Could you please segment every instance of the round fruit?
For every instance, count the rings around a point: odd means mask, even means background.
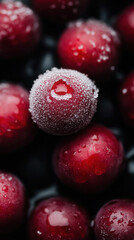
[[[22,223],[26,215],[27,209],[28,204],[24,187],[20,180],[12,174],[3,172],[0,172],[0,233],[8,233],[17,230],[17,229]]]
[[[54,197],[56,198],[51,198],[47,200],[42,201],[35,209],[32,213],[30,218],[29,221],[29,239],[32,240],[54,240],[52,239],[59,240],[86,240],[91,238],[89,238],[90,228],[89,219],[87,216],[85,212],[80,206],[62,198]]]
[[[58,69],[54,68],[52,71],[48,71],[42,75],[36,80],[31,90],[30,97],[30,111],[32,115],[33,121],[43,130],[49,133],[57,135],[65,135],[73,133],[78,131],[83,128],[89,124],[96,110],[97,103],[98,91],[96,87],[92,81],[88,77],[83,74],[73,70]]]
[[[0,58],[9,59],[22,56],[27,54],[33,50],[33,49],[37,44],[39,40],[40,36],[40,25],[37,17],[30,8],[26,7],[25,5],[20,2],[9,1],[5,1],[5,2],[0,3]]]
[[[53,22],[64,22],[76,19],[83,13],[86,8],[88,4],[88,0],[50,0],[32,0],[35,10],[42,16],[48,19]]]
[[[134,127],[134,72],[131,72],[125,79],[122,84],[120,88],[119,95],[119,100],[120,108],[122,115],[124,119],[130,126]]]
[[[120,43],[119,38],[116,32],[112,28],[101,22],[96,20],[89,20],[84,22],[79,21],[70,25],[70,26],[62,35],[59,41],[58,46],[58,52],[60,60],[62,67],[73,69],[75,69],[81,72],[88,74],[88,76],[95,80],[103,81],[111,75],[117,64],[119,55],[119,49]]]
[[[128,200],[112,200],[103,206],[99,211],[95,219],[95,229],[94,229],[96,240],[123,240],[133,240],[134,236],[134,201]]]
[[[2,83],[4,84],[0,84],[0,152],[2,153],[6,153],[27,145],[33,138],[34,137],[36,132],[36,128],[31,118],[31,116],[28,109],[29,107],[29,94],[25,89],[20,86],[15,85],[6,83]]]
[[[120,35],[122,39],[123,43],[127,50],[131,51],[131,53],[134,53],[134,43],[133,45],[134,41],[134,4],[132,5],[127,8],[121,13],[117,19],[116,26],[117,29],[120,34]]]
[[[107,188],[119,174],[122,168],[124,155],[123,153],[123,149],[121,144],[110,130],[102,125],[94,124],[85,129],[74,136],[72,136],[68,139],[61,143],[55,150],[53,157],[53,163],[55,172],[57,176],[62,182],[75,189],[82,192],[91,193],[98,192],[103,190]]]

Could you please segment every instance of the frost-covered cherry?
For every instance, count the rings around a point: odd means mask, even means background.
[[[116,199],[118,200],[113,200],[104,205],[99,211],[95,219],[95,224],[94,228],[95,238],[97,240],[133,240],[134,238],[134,201],[126,199],[127,200]]]
[[[30,113],[31,111],[33,121],[37,124],[39,128],[51,134],[58,135],[66,135],[74,133],[83,128],[89,124],[96,110],[97,100],[98,94],[98,90],[92,81],[88,77],[81,73],[73,70],[57,69],[55,68],[50,71],[48,71],[39,77],[35,82],[31,90],[30,95]]]
[[[23,55],[25,55],[32,51],[33,49],[37,44],[40,38],[40,26],[39,21],[37,17],[32,10],[19,1],[18,2],[12,1],[6,1],[1,3],[0,4],[0,58],[10,59],[12,58],[19,57]]]
[[[90,238],[89,233],[90,235],[90,223],[89,218],[86,213],[85,210],[78,205],[65,199],[57,197],[53,198],[51,198],[47,200],[42,201],[34,210],[31,215],[29,221],[29,239],[32,240],[85,240],[89,240]]]
[[[119,99],[120,109],[123,117],[126,122],[127,123],[131,126],[134,127],[134,71],[133,71],[126,77],[122,84],[120,88],[119,95]]]
[[[105,79],[109,77],[115,68],[117,64],[119,55],[119,49],[120,43],[118,35],[112,28],[103,23],[99,21],[93,20],[89,20],[84,22],[80,21],[71,24],[69,28],[63,33],[59,41],[58,46],[58,53],[62,67],[67,68],[79,70],[81,72],[88,74],[88,76],[95,80],[103,81]]]
[[[127,50],[132,51],[130,52],[134,53],[134,4],[132,5],[127,8],[121,13],[117,19],[116,26],[117,29]]]
[[[3,172],[0,172],[0,233],[8,233],[17,230],[17,229],[22,223],[26,215],[28,203],[24,186],[18,178],[12,174]]]
[[[36,11],[42,16],[48,19],[53,22],[64,22],[76,19],[83,13],[87,6],[89,2],[89,0],[51,0],[32,0],[32,2]]]
[[[36,131],[36,128],[31,118],[31,116],[28,109],[29,107],[29,94],[25,89],[20,86],[15,85],[6,83],[2,83],[4,84],[0,84],[0,153],[6,153],[10,151],[12,151],[26,145],[32,140],[35,135]]]
[[[118,176],[122,169],[124,156],[123,149],[122,145],[116,138],[112,132],[107,128],[101,125],[96,124],[92,124],[87,128],[66,140],[61,143],[55,150],[53,156],[53,163],[55,172],[58,178],[65,184],[79,191],[88,193],[97,192],[101,191],[107,188],[113,181]]]

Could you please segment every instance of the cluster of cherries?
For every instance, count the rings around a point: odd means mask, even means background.
[[[92,121],[97,108],[99,89],[109,82],[115,72],[120,59],[121,49],[125,49],[130,54],[134,54],[134,5],[128,7],[116,19],[115,30],[100,20],[78,20],[91,1],[86,0],[32,0],[33,7],[39,16],[57,24],[74,20],[61,35],[57,45],[57,52],[61,68],[53,68],[40,75],[31,88],[30,94],[21,86],[5,82],[0,83],[0,153],[4,156],[29,144],[36,136],[38,128],[51,135],[60,136],[60,142],[53,152],[52,160],[54,172],[59,180],[66,186],[82,194],[95,194],[107,189],[122,172],[124,168],[124,161],[125,157],[123,146],[114,134],[106,127]],[[76,202],[60,197],[54,197],[41,201],[29,214],[29,203],[26,191],[20,180],[13,174],[1,170],[0,175],[0,233],[5,235],[18,230],[28,217],[27,231],[29,240],[88,240],[94,238],[98,240],[134,240],[134,201],[126,199],[115,199],[105,204],[98,212],[94,220],[85,209]],[[6,61],[15,59],[24,58],[34,50],[40,41],[42,32],[42,25],[38,17],[30,8],[19,2],[8,1],[0,3],[0,59]],[[129,127],[134,128],[134,72],[132,71],[120,85],[118,101],[124,121]]]

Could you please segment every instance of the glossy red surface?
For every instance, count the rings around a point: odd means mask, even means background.
[[[110,130],[102,125],[95,124],[90,126],[84,130],[66,140],[59,145],[55,150],[53,157],[53,163],[55,172],[58,178],[64,183],[68,185],[72,188],[79,190],[79,191],[88,193],[101,191],[107,188],[119,174],[122,168],[124,155],[123,153],[123,149],[121,144]]]
[[[26,7],[25,5],[20,2],[16,2],[11,1],[7,2],[0,3],[0,58],[10,59],[12,58],[19,57],[23,55],[25,55],[32,51],[33,49],[37,44],[39,40],[40,36],[40,25],[37,17],[30,8]]]
[[[116,24],[116,27],[118,31],[119,32],[125,47],[127,50],[128,51],[132,51],[130,52],[134,53],[134,43],[133,45],[134,41],[134,4],[128,7],[118,16]]]
[[[51,198],[47,200],[42,201],[35,209],[32,213],[29,222],[29,239],[34,240],[54,240],[52,239],[59,240],[89,240],[90,238],[90,224],[89,219],[85,212],[81,207],[74,203],[64,199],[63,198],[55,197],[56,198]]]
[[[30,95],[30,110],[33,119],[36,124],[43,130],[49,133],[56,135],[67,135],[78,131],[88,125],[93,117],[96,110],[97,103],[98,91],[94,83],[87,77],[83,74],[79,72],[71,70],[59,69],[54,68],[50,71],[48,71],[42,75],[36,80],[31,90]]]
[[[14,174],[0,172],[0,233],[8,233],[17,230],[17,228],[21,225],[23,221],[26,216],[26,213],[28,204],[24,187],[23,185],[18,178],[13,175]]]
[[[94,229],[96,240],[123,240],[133,240],[134,236],[134,201],[130,200],[112,200],[101,208],[97,214],[96,218],[95,219],[95,225]]]
[[[84,22],[78,21],[75,23],[71,24],[69,28],[64,31],[60,38],[58,45],[58,51],[59,57],[62,67],[73,69],[75,69],[81,72],[88,74],[88,76],[95,80],[104,81],[104,79],[109,77],[115,69],[118,61],[119,50],[120,42],[117,33],[113,29],[102,22],[95,20],[89,20]]]
[[[53,22],[54,21],[62,23],[60,22],[62,21],[64,22],[69,21],[75,19],[77,19],[83,12],[86,8],[89,2],[88,0],[69,0],[71,1],[65,0],[32,0],[32,2],[36,11],[42,16],[48,19]]]
[[[132,72],[124,79],[123,83],[120,88],[119,95],[120,110],[121,110],[123,117],[127,124],[133,127],[134,127],[134,72]]]
[[[1,84],[0,85],[0,152],[2,153],[6,153],[27,145],[33,138],[34,137],[36,132],[36,128],[32,120],[31,121],[31,116],[28,110],[29,106],[29,94],[25,89],[20,86],[5,83]]]

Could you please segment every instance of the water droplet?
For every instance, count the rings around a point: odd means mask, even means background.
[[[83,144],[82,147],[85,148],[86,148],[86,144]]]
[[[8,188],[5,184],[2,188],[2,191],[7,192],[8,192]]]
[[[121,218],[118,220],[118,223],[122,223],[124,220],[125,219]]]
[[[128,91],[125,87],[122,91],[123,94],[126,94]]]
[[[42,231],[41,233],[38,229],[37,233],[38,235],[42,235]]]
[[[134,219],[130,220],[129,219],[128,226],[134,226]]]
[[[80,54],[77,52],[72,53],[75,55],[73,56],[78,56]]]

